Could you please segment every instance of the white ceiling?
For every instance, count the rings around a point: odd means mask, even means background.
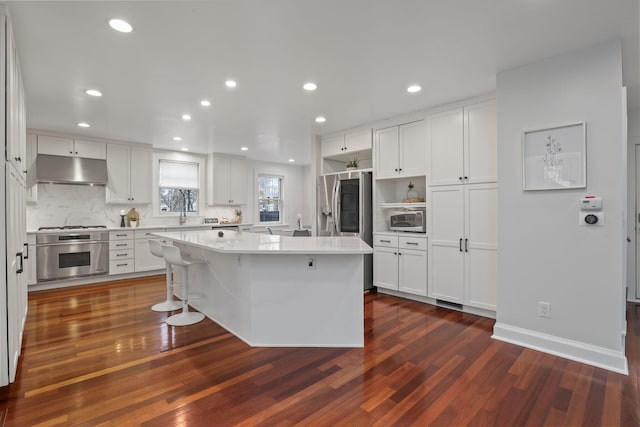
[[[495,90],[495,73],[553,55],[618,37],[623,40],[624,80],[629,87],[631,106],[639,107],[638,0],[221,0],[217,1],[9,2],[27,96],[27,126],[33,128],[128,141],[152,143],[155,147],[173,149],[187,147],[195,153],[222,152],[246,155],[251,158],[279,162],[294,158],[297,164],[309,163],[311,135],[323,134]],[[128,20],[135,28],[131,34],[117,33],[109,28],[106,21],[114,16]],[[302,90],[303,82],[314,81],[320,86],[314,94]],[[98,99],[83,94],[88,87],[100,89],[105,95]],[[408,94],[405,88],[413,82],[423,85],[422,93]],[[238,88],[229,91],[223,83],[230,77],[238,81]],[[203,97],[211,100],[212,106],[205,109],[198,104]],[[323,125],[314,123],[317,114],[328,117]],[[86,130],[75,125],[83,120],[92,125]],[[181,120],[183,112],[192,114],[191,122]],[[184,138],[180,144],[171,139],[176,134]],[[249,147],[248,152],[239,152],[242,145]]]

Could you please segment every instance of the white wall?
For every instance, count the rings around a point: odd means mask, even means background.
[[[624,326],[623,284],[625,279],[622,269],[624,230],[623,222],[626,199],[626,141],[622,141],[622,93],[621,49],[619,42],[610,42],[499,73],[497,77],[499,198],[498,203],[498,269],[497,322],[494,329],[494,337],[622,372],[626,370],[622,333]],[[585,120],[587,124],[587,189],[523,192],[522,187],[522,131],[570,123]],[[601,196],[604,202],[605,226],[599,227],[578,226],[578,201],[586,194]],[[538,301],[551,302],[551,319],[538,317]]]
[[[259,215],[257,209],[257,175],[261,173],[267,174],[280,175],[284,177],[284,192],[283,196],[284,200],[284,222],[291,226],[295,226],[297,215],[302,214],[304,223],[309,224],[309,217],[305,217],[306,208],[305,195],[306,190],[303,167],[299,166],[249,160],[248,163],[249,176],[247,180],[248,184],[248,192],[249,204],[243,208],[243,217],[245,222],[251,222],[258,225],[259,219]]]

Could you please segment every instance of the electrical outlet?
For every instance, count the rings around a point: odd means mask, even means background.
[[[550,303],[540,301],[538,304],[538,316],[548,318],[550,318]]]
[[[307,269],[309,270],[313,270],[316,268],[315,257],[307,257],[306,261],[307,263]]]

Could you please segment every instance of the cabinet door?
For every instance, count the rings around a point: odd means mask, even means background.
[[[135,264],[134,268],[135,272],[163,269],[165,268],[165,262],[163,258],[153,255],[150,250],[149,245],[149,239],[135,239]]]
[[[398,131],[398,127],[394,126],[376,131],[375,164],[376,177],[381,178],[398,177],[399,162],[398,143],[399,136]]]
[[[344,154],[345,148],[345,139],[344,135],[339,135],[321,139],[321,157],[324,158],[341,155]]]
[[[464,156],[466,183],[478,183],[497,182],[497,126],[496,105],[494,100],[465,107],[464,112],[465,127],[464,148]]]
[[[416,176],[425,174],[426,150],[426,132],[423,120],[418,122],[410,123],[399,126],[399,171],[401,176]]]
[[[64,156],[69,157],[74,155],[73,143],[72,139],[57,137],[42,135],[37,135],[37,153],[42,154]]]
[[[106,144],[101,142],[90,141],[74,140],[74,155],[85,158],[100,159],[106,159]]]
[[[116,144],[107,144],[107,163],[109,182],[106,192],[107,203],[130,203],[130,149],[128,146]]]
[[[423,296],[427,296],[427,252],[425,251],[402,249],[398,258],[399,270],[398,288],[400,291]]]
[[[213,155],[213,181],[211,184],[213,187],[213,193],[212,204],[217,205],[226,205],[230,204],[229,200],[231,199],[229,192],[230,186],[229,182],[230,176],[230,165],[229,158]]]
[[[344,142],[345,152],[349,153],[366,150],[371,150],[372,146],[372,133],[371,128],[363,131],[352,133],[346,134],[344,137]]]
[[[463,185],[456,186],[430,187],[428,193],[430,212],[428,217],[429,253],[429,292],[431,297],[461,304],[463,300],[464,276],[464,198]]]
[[[131,202],[138,203],[151,203],[151,181],[152,177],[151,160],[152,155],[150,150],[131,147],[131,158],[130,187],[130,192]]]
[[[245,159],[239,159],[231,158],[229,161],[229,199],[231,204],[238,205],[247,204],[247,165]]]
[[[35,204],[37,201],[37,191],[38,187],[35,181],[35,164],[37,153],[37,135],[33,134],[26,134],[26,164],[25,164],[27,171],[27,183],[34,182],[32,186],[27,187],[26,199],[28,204]]]
[[[465,238],[469,240],[465,242],[465,297],[464,304],[490,310],[496,310],[497,256],[497,188],[495,184],[480,184],[476,185],[465,185],[464,193],[465,203]]]
[[[374,286],[384,288],[395,290],[398,290],[398,248],[374,247],[373,259],[374,281]]]
[[[464,175],[463,149],[464,145],[463,130],[463,110],[460,108],[430,116],[427,120],[427,164],[429,172],[428,186],[442,185],[453,185],[463,183]]]

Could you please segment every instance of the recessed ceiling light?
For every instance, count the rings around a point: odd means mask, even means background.
[[[183,139],[179,136],[176,136],[172,138],[174,139],[172,140],[176,141],[180,141]]]
[[[292,158],[288,159],[289,162],[293,162],[296,161]]]
[[[236,81],[232,80],[227,80],[225,83],[226,86],[230,88],[235,88],[237,85]]]
[[[121,19],[111,19],[110,21],[109,19],[109,24],[114,30],[125,33],[128,33],[132,31],[132,26],[127,22]]]
[[[243,147],[245,146],[241,147],[241,151],[248,151],[248,147]]]
[[[204,106],[207,107],[211,105],[211,102],[208,100],[201,100],[200,104],[202,105],[200,106]]]
[[[91,125],[85,122],[79,122],[81,123],[77,123],[77,126],[85,128],[91,127],[89,126]]]
[[[99,90],[93,89],[88,89],[84,92],[88,95],[96,97],[101,97],[102,95],[102,94]]]
[[[188,114],[183,114],[182,117],[183,120],[187,121],[191,120],[191,116]]]
[[[189,149],[185,147],[184,147],[180,150],[185,151],[189,151]]]
[[[326,122],[326,118],[323,116],[319,116],[315,118],[315,122],[319,123],[323,123]]]
[[[419,85],[411,85],[407,88],[407,92],[412,93],[416,93],[422,90],[422,87]]]
[[[303,85],[303,89],[307,91],[313,91],[317,89],[317,85],[316,84],[312,82],[308,82]]]

